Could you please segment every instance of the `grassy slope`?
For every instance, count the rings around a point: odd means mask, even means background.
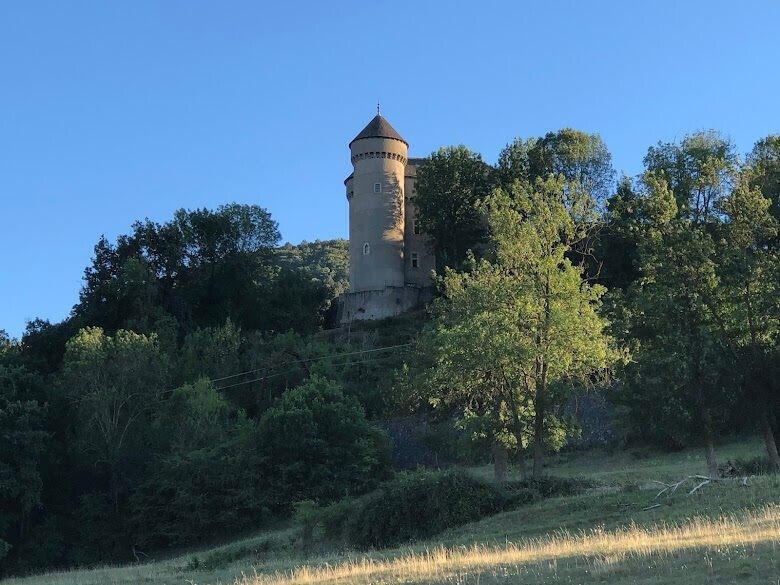
[[[706,486],[690,496],[682,488],[670,498],[654,499],[658,488],[651,480],[675,480],[704,471],[702,455],[695,450],[666,455],[634,450],[630,452],[564,454],[551,459],[547,472],[558,475],[580,475],[594,478],[602,486],[580,496],[546,500],[452,530],[427,543],[365,555],[333,551],[320,544],[318,550],[302,550],[293,527],[281,529],[211,550],[144,565],[50,574],[35,578],[8,580],[9,585],[68,584],[76,585],[142,583],[232,584],[238,579],[248,585],[263,583],[276,571],[288,572],[305,564],[315,570],[327,562],[341,573],[298,573],[296,582],[321,582],[327,576],[335,578],[334,583],[622,583],[778,583],[780,577],[780,521],[780,476],[752,478],[746,488],[737,480]],[[721,459],[752,456],[761,453],[758,442],[738,442],[723,446],[718,452]],[[735,514],[735,520],[721,524],[700,526],[686,536],[691,518],[715,519]],[[439,546],[455,549],[455,553],[434,559],[419,555]],[[345,560],[369,558],[384,565],[344,566]],[[670,523],[684,527],[684,531],[663,532],[663,526]],[[469,550],[475,544],[499,548],[493,552]],[[633,526],[635,532],[609,534]],[[479,468],[474,473],[489,475],[489,468]],[[661,506],[647,510],[643,509],[658,502]]]

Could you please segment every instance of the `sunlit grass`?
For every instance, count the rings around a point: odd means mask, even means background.
[[[335,565],[303,566],[286,573],[246,576],[236,581],[241,585],[303,585],[319,583],[349,584],[368,583],[417,583],[447,580],[455,575],[462,578],[472,574],[491,573],[518,574],[518,565],[546,564],[555,567],[555,561],[580,557],[589,560],[592,570],[602,569],[632,558],[663,556],[693,549],[725,550],[753,548],[759,545],[771,545],[772,549],[780,543],[780,506],[767,506],[757,512],[740,516],[731,515],[716,519],[697,518],[680,525],[661,525],[649,528],[633,526],[611,531],[596,529],[575,535],[563,532],[542,538],[507,543],[499,546],[476,545],[468,547],[445,548],[441,547],[380,561],[367,556],[351,559]]]

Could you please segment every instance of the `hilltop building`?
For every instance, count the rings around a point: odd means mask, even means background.
[[[431,296],[431,273],[435,266],[434,254],[416,219],[416,209],[414,205],[416,170],[422,159],[408,158],[408,144],[379,112],[349,144],[353,173],[344,181],[349,208],[350,290],[339,299],[339,320],[343,325],[358,320],[379,319],[398,315],[417,306]]]

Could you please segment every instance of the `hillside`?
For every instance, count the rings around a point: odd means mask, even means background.
[[[739,477],[704,486],[689,496],[693,480],[671,495],[656,498],[661,482],[671,482],[705,471],[698,449],[668,454],[643,449],[612,452],[561,453],[550,460],[546,473],[557,476],[586,477],[597,485],[580,495],[548,499],[516,508],[446,532],[431,540],[403,547],[364,553],[334,548],[333,543],[317,541],[304,547],[298,526],[289,524],[214,548],[183,553],[168,559],[122,567],[64,572],[6,581],[7,585],[91,585],[143,583],[158,585],[179,583],[259,585],[269,583],[507,583],[521,581],[528,583],[703,583],[767,583],[780,578],[776,549],[780,542],[780,476]],[[727,459],[748,459],[761,452],[759,443],[750,440],[725,444],[718,449]],[[490,476],[487,468],[471,468],[472,474]]]

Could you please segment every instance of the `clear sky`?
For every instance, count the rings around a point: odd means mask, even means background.
[[[350,170],[347,143],[373,116],[380,97],[383,114],[408,141],[413,155],[422,156],[443,145],[464,143],[493,163],[500,148],[515,136],[529,137],[567,126],[600,133],[611,150],[617,170],[636,175],[648,145],[678,139],[694,129],[716,128],[730,136],[743,153],[761,136],[780,132],[780,1],[685,1],[387,2],[150,1],[5,1],[0,4],[0,328],[17,337],[31,318],[63,319],[77,299],[83,273],[98,237],[126,233],[135,219],[167,220],[177,208],[213,207],[231,201],[260,204],[270,210],[287,242],[347,236],[347,206],[341,183]]]

